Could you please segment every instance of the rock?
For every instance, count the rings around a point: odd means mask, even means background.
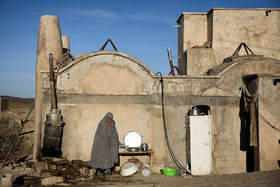
[[[81,160],[72,160],[71,163],[73,164],[82,165],[83,163],[83,161]]]
[[[61,161],[66,161],[66,159],[64,158],[58,158],[54,157],[53,160],[53,161],[57,162],[60,161],[63,162]]]
[[[34,164],[35,168],[35,172],[39,174],[40,174],[42,170],[47,170],[47,163],[44,161],[35,161]]]
[[[48,163],[48,169],[51,170],[56,170],[57,168],[58,167],[54,164],[52,164]]]
[[[49,171],[44,170],[43,172],[42,170],[40,176],[43,178],[51,177],[52,176]]]
[[[1,177],[1,182],[0,180],[1,187],[12,187],[12,178],[13,176],[9,173],[5,174],[2,174]]]
[[[85,168],[84,173],[85,178],[86,177],[90,176],[90,169],[89,168]]]
[[[60,183],[56,185],[60,186],[69,186],[69,184],[65,183]]]
[[[41,184],[44,185],[54,185],[58,183],[62,183],[64,180],[64,178],[60,176],[52,176],[54,177],[49,177],[41,179]]]
[[[61,165],[56,165],[56,167],[58,171],[62,171],[63,168],[65,168]]]

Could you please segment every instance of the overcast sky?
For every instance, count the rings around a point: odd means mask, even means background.
[[[61,0],[0,0],[0,16],[1,20],[0,29],[0,95],[6,95],[18,97],[30,98],[35,96],[35,75],[36,61],[37,41],[40,17],[43,15],[55,15],[59,18],[61,33],[69,35],[71,52],[75,57],[83,52],[88,53],[98,51],[109,37],[112,40],[119,51],[129,54],[146,64],[154,73],[160,71],[166,76],[170,70],[166,49],[171,48],[173,56],[177,56],[177,28],[171,26],[176,25],[176,21],[182,12],[207,12],[212,8],[280,8],[280,0],[138,0]],[[177,60],[173,61],[177,66]]]

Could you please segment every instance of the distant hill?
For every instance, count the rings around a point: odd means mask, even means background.
[[[34,98],[22,98],[18,97],[6,96],[0,96],[0,98],[3,98],[8,99],[9,102],[19,103],[26,104],[33,104],[35,100]]]

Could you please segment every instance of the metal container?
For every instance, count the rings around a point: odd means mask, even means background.
[[[137,147],[130,147],[126,149],[130,152],[135,152],[139,151],[139,148]]]
[[[189,108],[188,115],[191,116],[207,115],[211,114],[211,111],[209,106],[205,105],[195,105],[197,106],[193,106]]]
[[[150,171],[149,166],[144,166],[141,173],[143,175],[141,176],[148,177],[150,175]]]
[[[195,106],[194,108],[189,110],[188,113],[189,116],[196,116],[200,115],[201,111],[201,110],[196,108]]]
[[[148,144],[147,143],[143,143],[141,146],[141,150],[143,151],[147,151],[148,149]]]

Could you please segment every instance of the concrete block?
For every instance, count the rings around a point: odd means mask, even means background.
[[[60,176],[55,176],[51,177],[44,178],[41,180],[41,184],[44,185],[54,185],[58,183],[62,183],[64,180],[64,178]]]

